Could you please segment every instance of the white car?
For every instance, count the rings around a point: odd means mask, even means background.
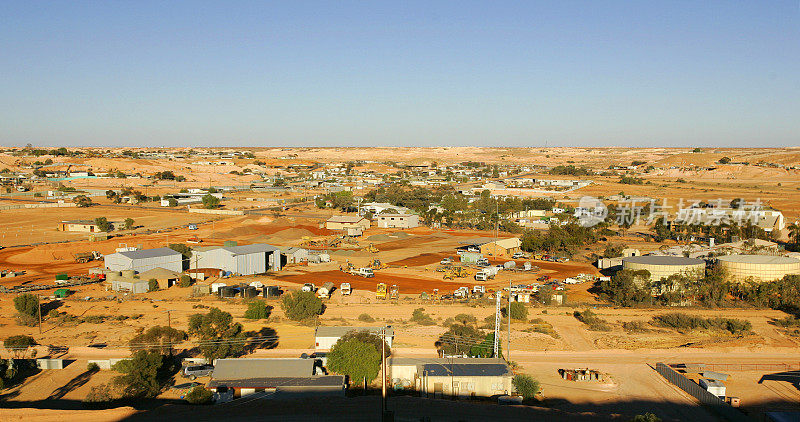
[[[526,257],[526,255],[522,252],[517,252],[512,255],[512,259],[521,259]]]
[[[441,266],[442,265],[451,265],[453,262],[454,261],[450,258],[445,258],[440,261]]]

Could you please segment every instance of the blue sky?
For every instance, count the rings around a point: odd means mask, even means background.
[[[800,146],[800,3],[793,1],[548,1],[490,2],[456,1],[205,2],[195,1],[9,1],[0,2],[0,145],[85,146],[335,146],[419,145],[558,146]]]

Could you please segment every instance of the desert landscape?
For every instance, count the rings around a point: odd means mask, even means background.
[[[2,393],[4,420],[43,420],[81,417],[89,411],[95,420],[156,419],[182,414],[182,399],[193,385],[180,373],[172,375],[157,396],[135,404],[121,400],[88,411],[86,405],[99,386],[114,385],[115,370],[86,370],[92,362],[131,357],[130,341],[153,327],[164,326],[191,333],[190,317],[216,307],[241,325],[247,358],[294,358],[314,352],[318,327],[392,326],[392,357],[424,360],[443,355],[442,341],[459,339],[480,350],[482,338],[451,336],[460,320],[475,333],[500,333],[499,344],[514,373],[533,376],[541,390],[521,415],[568,419],[612,419],[653,412],[665,420],[717,420],[717,414],[655,372],[655,364],[694,365],[726,374],[727,395],[744,414],[759,415],[770,409],[800,410],[800,389],[775,375],[800,370],[800,338],[793,327],[778,323],[792,317],[791,308],[774,309],[738,298],[735,289],[723,294],[717,307],[694,299],[669,307],[650,301],[624,306],[603,290],[602,279],[617,279],[598,262],[620,245],[643,254],[710,244],[699,231],[692,239],[678,235],[655,239],[655,226],[639,220],[625,227],[612,222],[596,239],[573,245],[530,247],[526,236],[553,235],[554,221],[575,221],[570,214],[536,227],[527,216],[498,215],[504,221],[485,224],[482,216],[436,219],[435,207],[446,205],[442,199],[419,206],[409,197],[400,196],[384,207],[410,208],[422,217],[417,227],[387,227],[367,207],[397,189],[418,193],[443,189],[479,208],[481,196],[550,201],[547,207],[575,209],[583,197],[604,198],[612,207],[637,197],[669,201],[671,215],[679,211],[679,201],[758,200],[763,207],[783,213],[784,225],[758,235],[790,251],[795,237],[787,227],[800,215],[800,150],[790,148],[693,150],[660,148],[514,148],[340,148],[164,150],[87,148],[69,152],[74,156],[32,155],[24,149],[9,149],[0,155],[0,167],[8,181],[0,196],[1,324],[5,338],[31,336],[36,342],[23,351],[6,345],[4,358],[25,355],[68,362],[64,369],[41,369],[6,386]],[[128,250],[154,250],[165,247],[188,251],[186,285],[127,292],[112,281],[109,256]],[[281,265],[258,274],[244,275],[195,264],[202,251],[265,244],[281,251]],[[289,292],[334,285],[334,292],[321,298],[325,310],[312,318],[294,319],[281,297],[254,298],[208,292],[215,286],[251,286],[255,283]],[[487,266],[505,269],[481,281],[478,274],[486,270],[464,259],[500,239],[522,239],[522,251],[484,253]],[[675,312],[705,321],[740,321],[747,329],[669,326],[664,316]],[[549,180],[558,178],[589,182],[577,188],[537,189],[509,187],[520,180]],[[15,298],[28,294],[41,300],[41,320],[23,324]],[[202,357],[202,341],[190,335],[170,346],[185,359]],[[365,219],[375,220],[356,235],[331,223],[340,215]],[[578,367],[601,373],[599,382],[575,382],[560,375]],[[524,308],[524,317],[506,318],[509,294]],[[407,393],[389,398],[389,406],[402,416]],[[352,404],[331,402],[344,419],[352,420]],[[246,316],[254,302],[268,309],[261,319]],[[224,404],[232,418],[247,418],[249,410]],[[77,220],[99,231],[71,231],[64,225]],[[578,175],[556,175],[563,163],[581,170]],[[187,198],[195,191],[196,202],[180,206],[165,198]],[[470,408],[448,402],[438,412],[460,412]],[[33,161],[51,160],[41,173],[32,174]],[[501,327],[495,327],[496,299],[501,296]],[[200,200],[218,192],[221,199],[211,206]],[[295,250],[305,251],[305,258],[289,261]],[[397,292],[375,292],[380,285]],[[100,217],[115,227],[101,227]],[[553,215],[544,206],[539,215]],[[369,278],[358,272],[369,267]],[[381,389],[377,379],[369,386]]]

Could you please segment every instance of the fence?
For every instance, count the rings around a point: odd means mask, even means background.
[[[767,364],[745,363],[704,364],[695,364],[687,363],[686,366],[694,365],[701,368],[714,371],[793,371],[800,370],[800,362],[797,363],[773,363]]]
[[[71,202],[67,202],[63,203],[42,203],[22,204],[6,205],[0,206],[0,210],[26,209],[39,208],[55,208],[76,207],[76,204]]]
[[[212,209],[192,208],[188,208],[188,212],[191,213],[212,214],[221,215],[244,215],[244,211],[238,210],[230,210]]]
[[[725,401],[710,393],[688,378],[663,363],[657,363],[655,370],[671,383],[697,399],[702,404],[707,407],[720,416],[731,422],[753,422],[753,420],[739,410],[728,405]]]

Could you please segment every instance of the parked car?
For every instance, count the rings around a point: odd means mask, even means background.
[[[477,265],[480,266],[489,266],[490,264],[487,258],[479,258],[476,262]]]
[[[213,373],[214,365],[192,365],[186,366],[183,370],[183,376],[193,380],[198,377],[209,376]]]
[[[310,283],[305,283],[301,289],[304,292],[314,292],[316,291],[316,287],[314,284]]]
[[[440,261],[441,266],[442,265],[451,265],[453,262],[454,261],[450,258],[445,258]]]
[[[512,259],[521,259],[526,257],[525,253],[521,252],[517,252],[512,255]]]

